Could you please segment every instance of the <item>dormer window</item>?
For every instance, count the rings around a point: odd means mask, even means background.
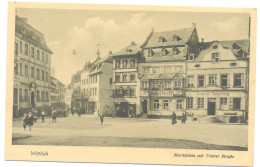
[[[240,49],[242,47],[238,46],[235,42],[233,45],[233,49]]]
[[[162,50],[162,56],[166,56],[168,53],[168,52],[164,47]]]
[[[175,47],[171,50],[173,51],[173,55],[175,55],[179,54],[180,50],[179,52],[178,48]]]
[[[35,38],[34,32],[31,32],[31,36],[34,40]]]
[[[218,47],[218,45],[216,43],[214,46],[213,44],[213,49],[217,49]]]
[[[148,57],[152,57],[154,54],[153,50],[151,49],[149,49],[148,52]]]
[[[159,39],[159,43],[163,43],[167,41],[166,40],[164,37],[160,36]]]
[[[182,40],[181,39],[179,36],[175,35],[173,35],[173,42],[178,41]]]
[[[219,60],[219,53],[212,53],[212,62],[219,62],[220,58]]]

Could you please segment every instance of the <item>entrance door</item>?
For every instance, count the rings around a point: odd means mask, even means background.
[[[147,113],[147,100],[144,100],[142,103],[143,113]]]
[[[215,115],[216,109],[216,99],[214,98],[209,98],[208,101],[208,115]]]
[[[35,92],[31,92],[31,107],[35,107],[34,93]]]

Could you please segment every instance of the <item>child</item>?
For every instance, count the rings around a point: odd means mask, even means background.
[[[23,126],[24,130],[26,130],[26,126],[28,123],[28,116],[25,112],[23,119],[22,118],[23,122]]]

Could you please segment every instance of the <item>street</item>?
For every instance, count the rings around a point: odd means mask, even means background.
[[[82,117],[74,116],[70,116],[65,118],[57,117],[57,123],[52,123],[51,118],[46,118],[46,120],[43,124],[40,119],[36,122],[32,128],[32,131],[28,131],[28,127],[25,132],[22,126],[22,120],[17,119],[13,121],[13,145],[53,145],[76,146],[90,146],[123,147],[135,147],[158,148],[196,149],[223,150],[239,150],[243,151],[247,150],[248,125],[222,124],[208,124],[196,122],[188,122],[184,125],[179,122],[175,125],[171,125],[171,121],[168,119],[150,119],[128,118],[109,118],[105,117],[103,125],[100,124],[99,117],[94,117],[83,115]]]

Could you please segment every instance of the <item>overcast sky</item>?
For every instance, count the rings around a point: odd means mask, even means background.
[[[134,41],[141,45],[153,27],[155,31],[160,31],[191,27],[193,22],[195,22],[200,40],[203,37],[205,41],[220,40],[225,40],[248,39],[248,31],[249,14],[215,13],[160,12],[146,11],[93,11],[89,10],[41,9],[17,9],[17,15],[21,17],[26,17],[29,24],[44,34],[48,45],[54,53],[51,58],[54,69],[54,76],[66,85],[69,84],[72,74],[79,70],[83,69],[84,64],[89,60],[92,61],[96,59],[97,44],[100,44],[101,57],[106,56],[110,50],[115,52]],[[72,54],[73,49],[77,51],[77,55]]]

